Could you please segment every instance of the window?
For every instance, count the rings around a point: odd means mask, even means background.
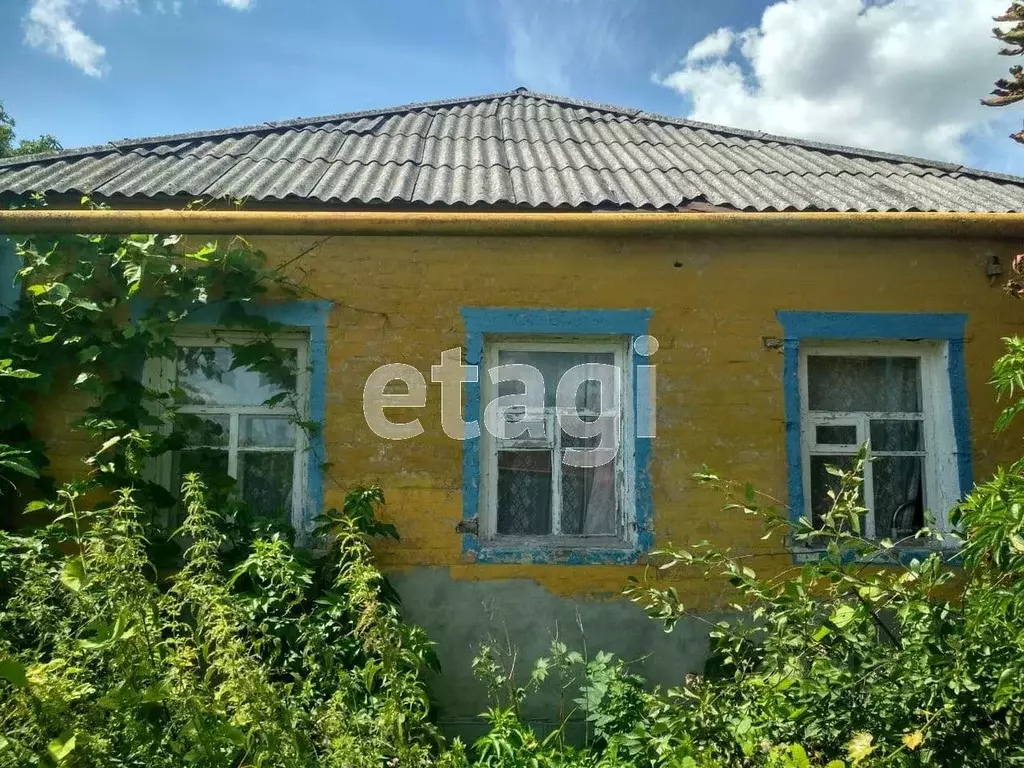
[[[805,496],[811,520],[817,525],[832,503],[827,494],[838,482],[827,470],[828,465],[848,470],[861,446],[867,442],[869,453],[864,469],[863,504],[869,510],[862,527],[868,538],[899,540],[908,539],[925,524],[925,510],[930,510],[943,527],[947,511],[958,501],[948,474],[956,475],[955,444],[944,344],[931,342],[863,342],[838,345],[802,344],[800,357],[801,437]]]
[[[485,341],[484,368],[480,375],[484,406],[483,449],[484,453],[482,534],[486,538],[506,541],[529,538],[551,546],[620,546],[633,534],[627,523],[633,513],[626,490],[629,471],[631,418],[626,418],[630,387],[627,342],[583,340],[522,340],[510,341]],[[488,421],[486,409],[493,399],[525,394],[529,384],[517,377],[495,383],[498,366],[529,366],[538,372],[543,382],[543,403],[503,405],[495,400],[493,422]],[[568,398],[556,398],[560,383],[570,370],[581,379],[578,387],[570,384]]]
[[[150,361],[149,380],[171,394],[177,404],[180,422],[187,435],[188,446],[167,459],[159,470],[169,488],[177,489],[185,473],[215,470],[235,478],[242,498],[260,515],[301,521],[305,473],[306,432],[295,423],[304,419],[308,392],[308,340],[303,334],[282,334],[273,340],[291,373],[276,377],[244,366],[235,367],[231,346],[256,340],[241,333],[176,337],[177,354],[174,360]]]

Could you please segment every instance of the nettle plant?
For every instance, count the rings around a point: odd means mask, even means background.
[[[255,521],[225,473],[186,474],[179,494],[146,478],[151,461],[182,447],[196,420],[179,410],[181,392],[149,390],[140,377],[143,360],[176,356],[175,329],[194,312],[213,303],[219,308],[218,328],[247,330],[244,343],[231,345],[233,367],[246,367],[285,385],[296,375],[294,359],[281,355],[270,339],[279,327],[250,310],[258,300],[285,298],[299,291],[280,272],[267,268],[263,254],[241,238],[189,247],[182,238],[153,235],[30,237],[18,245],[23,293],[16,310],[0,322],[0,494],[16,531],[0,531],[0,766],[331,766],[430,765],[462,759],[459,745],[448,751],[431,721],[423,674],[437,663],[423,630],[402,622],[393,592],[374,563],[368,542],[372,537],[397,535],[375,515],[385,500],[379,488],[357,488],[348,494],[342,509],[324,512],[314,532],[317,550],[302,549],[284,520]],[[50,450],[33,430],[34,414],[69,396],[81,409],[76,425],[89,445],[79,478],[63,485],[47,478]],[[23,509],[44,519],[36,528],[20,524]]]
[[[974,489],[952,516],[960,535],[941,534],[926,528],[906,542],[868,540],[861,535],[864,451],[849,471],[832,470],[831,506],[819,528],[806,519],[791,523],[787,508],[748,485],[726,482],[707,470],[695,478],[728,494],[727,511],[762,518],[768,538],[791,539],[822,554],[817,559],[763,577],[754,570],[754,558],[703,542],[689,548],[660,551],[661,570],[696,569],[709,579],[725,580],[735,592],[737,619],[710,626],[713,650],[705,675],[666,695],[676,703],[669,716],[673,727],[707,754],[729,765],[769,763],[795,744],[814,761],[845,760],[858,765],[1007,765],[1024,761],[1024,502],[1024,459]],[[676,593],[645,580],[634,583],[626,592],[669,629],[688,612]],[[1019,340],[1007,340],[1008,352],[996,365],[994,382],[1001,397],[1019,397],[1024,379],[1024,347]],[[1023,406],[1014,399],[999,424],[1005,430]]]

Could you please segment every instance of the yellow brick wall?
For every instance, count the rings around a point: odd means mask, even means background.
[[[865,239],[761,239],[619,240],[615,239],[331,238],[314,247],[322,238],[255,238],[254,243],[280,264],[313,247],[287,270],[318,296],[335,302],[329,321],[329,369],[325,439],[331,469],[325,483],[327,505],[340,505],[345,489],[355,483],[380,482],[388,498],[387,516],[398,525],[403,540],[380,550],[385,567],[441,566],[455,579],[533,578],[552,592],[567,595],[613,595],[643,566],[486,565],[464,562],[455,526],[462,516],[462,445],[445,437],[439,423],[439,388],[428,381],[442,350],[465,344],[460,306],[552,308],[652,308],[651,329],[661,348],[650,361],[658,366],[658,430],[652,457],[656,544],[663,545],[709,539],[760,555],[751,562],[760,569],[782,569],[790,563],[777,542],[762,542],[756,520],[719,511],[720,498],[696,487],[690,477],[704,462],[723,474],[785,498],[786,476],[781,350],[766,349],[762,337],[781,337],[775,310],[968,312],[966,357],[976,479],[1019,449],[1017,437],[991,435],[997,409],[987,382],[1002,336],[1024,332],[1024,304],[1008,299],[986,279],[985,265],[994,252],[1007,264],[1016,249],[1013,242],[920,241]],[[418,416],[426,432],[415,439],[395,443],[375,437],[364,423],[361,404],[362,386],[372,369],[389,362],[410,363],[428,380],[427,407],[413,413],[389,412],[395,422]],[[681,582],[681,598],[690,605],[711,607],[718,602],[702,579]]]

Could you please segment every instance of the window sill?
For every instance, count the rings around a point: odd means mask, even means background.
[[[844,554],[844,562],[854,562],[867,565],[896,566],[905,566],[915,559],[922,560],[934,553],[943,554],[948,565],[959,565],[960,542],[951,539],[945,542],[925,541],[907,542],[869,556],[856,557],[852,552]],[[822,549],[790,545],[790,551],[795,563],[800,564],[819,561],[824,557],[826,550]]]
[[[564,537],[554,540],[548,537],[531,536],[517,537],[505,536],[492,539],[467,541],[466,554],[479,563],[587,565],[624,565],[637,563],[647,553],[637,545],[612,537]]]

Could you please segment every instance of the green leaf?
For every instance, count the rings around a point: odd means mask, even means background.
[[[744,487],[744,496],[748,504],[753,502],[755,499],[756,492],[753,484],[747,482]]]
[[[76,593],[80,592],[88,583],[89,579],[85,571],[85,568],[81,558],[76,557],[67,561],[61,574],[60,579],[61,583],[69,590]]]
[[[856,617],[856,611],[852,606],[843,604],[830,616],[829,621],[838,628],[842,629],[849,625]]]
[[[10,359],[0,360],[0,376],[15,378],[26,379],[37,378],[41,374],[29,370],[13,368],[13,361]]]
[[[33,478],[39,478],[39,474],[32,462],[30,452],[25,450],[17,449],[12,449],[0,443],[0,468],[6,469],[12,472]]]
[[[102,311],[98,304],[93,301],[85,299],[76,298],[70,303],[74,306],[84,310],[98,313]]]
[[[5,680],[20,688],[24,688],[28,686],[28,682],[25,667],[14,659],[5,659],[0,661],[0,678]]]
[[[1009,538],[1011,548],[1019,554],[1024,554],[1024,537],[1018,534],[1012,534]]]
[[[803,747],[797,743],[790,746],[790,758],[793,768],[811,768],[811,764],[807,754]]]
[[[186,254],[187,258],[193,259],[205,262],[209,261],[209,256],[217,252],[218,247],[216,242],[211,243],[207,243],[197,250]]]
[[[66,732],[59,737],[49,742],[47,749],[51,757],[59,764],[63,763],[75,748],[76,744],[76,737],[74,733]]]

